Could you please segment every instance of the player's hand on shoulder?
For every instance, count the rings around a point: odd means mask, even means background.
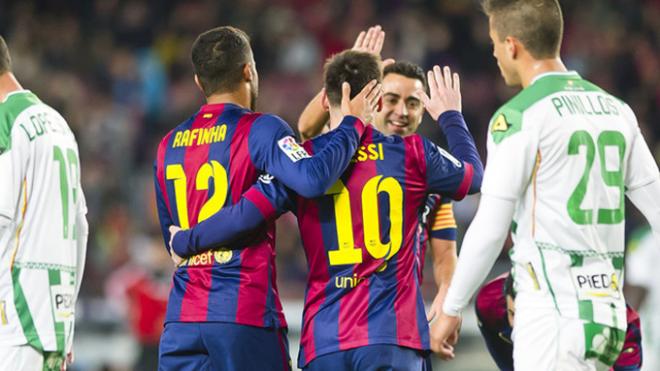
[[[427,77],[430,96],[423,91],[418,92],[427,111],[436,122],[440,115],[445,112],[450,110],[461,111],[460,77],[456,72],[452,73],[450,68],[446,66],[442,69],[436,65],[432,70],[427,72]]]
[[[183,258],[179,257],[175,252],[173,248],[173,244],[174,236],[182,229],[179,227],[173,225],[169,227],[170,237],[169,244],[169,248],[171,256],[171,258],[176,266],[178,267],[180,265],[183,260]]]
[[[342,85],[342,93],[341,110],[343,115],[350,115],[358,117],[366,124],[373,122],[375,115],[380,109],[380,101],[382,97],[382,85],[375,80],[372,80],[353,99],[350,99],[351,89],[349,83],[345,82]]]

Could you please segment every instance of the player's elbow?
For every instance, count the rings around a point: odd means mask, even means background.
[[[322,196],[327,188],[329,188],[329,185],[321,179],[315,176],[311,176],[307,178],[300,179],[294,190],[300,195],[305,198],[314,198]]]
[[[470,187],[468,191],[468,194],[474,194],[480,192],[481,187],[483,179],[483,167],[478,167],[480,168],[475,167],[472,180]]]

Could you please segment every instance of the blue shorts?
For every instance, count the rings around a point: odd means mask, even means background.
[[[339,370],[372,371],[432,371],[430,355],[426,352],[400,346],[387,344],[376,344],[322,355],[316,358],[307,365],[304,369],[306,371],[335,371]]]
[[[196,322],[172,322],[166,324],[160,341],[159,354],[159,371],[211,371],[257,370],[290,371],[291,367],[286,329],[262,328],[231,323],[213,322],[202,323]]]

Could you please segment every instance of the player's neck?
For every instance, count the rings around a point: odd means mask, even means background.
[[[337,128],[343,119],[344,117],[343,112],[342,114],[341,109],[338,105],[337,107],[330,106],[329,110],[330,118],[330,130]]]
[[[206,97],[206,104],[224,104],[229,103],[237,105],[241,107],[250,109],[250,99],[249,94],[245,94],[244,92],[239,91],[235,92],[221,93],[216,93]]]
[[[542,74],[550,72],[566,72],[567,69],[559,57],[539,60],[532,59],[523,66],[520,74],[522,87],[525,88],[530,85],[535,78]]]
[[[23,89],[22,87],[15,77],[12,72],[7,72],[0,75],[0,102],[2,102],[6,99],[7,95],[15,91],[18,91]]]

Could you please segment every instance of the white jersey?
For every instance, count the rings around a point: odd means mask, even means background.
[[[80,167],[77,143],[67,123],[59,113],[43,103],[30,91],[18,91],[10,94],[0,105],[0,346],[29,344],[39,350],[65,352],[70,346],[73,330],[75,301],[80,281],[86,241],[85,201],[80,184]]]
[[[649,184],[658,178],[658,168],[641,134],[633,112],[626,104],[587,81],[574,72],[543,74],[497,111],[490,122],[488,145],[488,160],[481,193],[517,202],[511,231],[514,243],[511,253],[515,283],[517,309],[554,308],[562,317],[573,318],[626,331],[626,309],[622,291],[624,255],[624,192]]]

